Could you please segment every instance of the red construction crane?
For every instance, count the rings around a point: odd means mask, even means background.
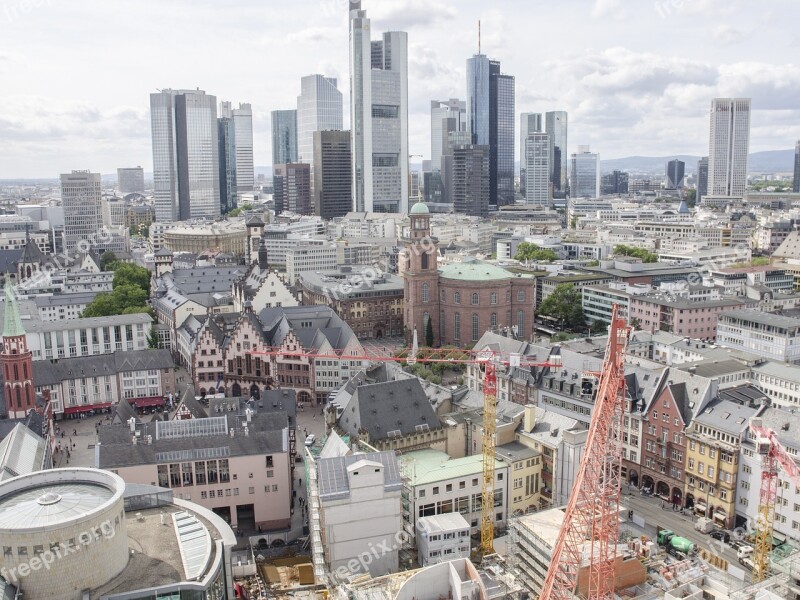
[[[624,359],[631,329],[625,320],[618,317],[618,306],[614,304],[602,372],[594,375],[600,378],[584,453],[567,504],[563,525],[560,530],[539,600],[571,600],[577,595],[578,577],[581,567],[588,561],[588,579],[585,597],[591,600],[611,600],[614,596],[616,554],[619,535],[619,517],[621,488],[620,469],[622,457],[622,435],[625,395]]]
[[[761,456],[762,464],[758,517],[756,521],[756,533],[753,560],[753,583],[767,579],[769,571],[769,557],[772,550],[776,500],[779,483],[778,470],[779,465],[796,486],[800,487],[800,470],[794,460],[780,443],[774,431],[764,426],[761,418],[755,417],[750,420],[750,430],[755,436],[757,454]]]
[[[419,352],[415,329],[413,345],[407,356],[389,356],[376,352],[354,355],[339,353],[321,354],[278,347],[268,347],[251,350],[249,354],[294,360],[303,359],[326,359],[369,362],[393,362],[409,364],[422,363],[432,363],[462,364],[480,367],[483,371],[483,389],[484,399],[482,456],[483,460],[483,474],[481,520],[481,555],[493,554],[494,527],[494,502],[496,423],[496,367],[501,366],[525,366],[545,368],[557,368],[561,366],[560,355],[551,355],[549,361],[537,362],[527,360],[519,354],[484,350],[439,349],[425,348],[423,353]]]

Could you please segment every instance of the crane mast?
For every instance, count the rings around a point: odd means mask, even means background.
[[[578,592],[578,575],[583,564],[588,561],[588,576],[586,597],[591,600],[611,600],[614,596],[616,552],[619,534],[619,515],[621,488],[620,471],[622,456],[622,430],[625,396],[624,358],[631,329],[626,321],[618,316],[618,307],[614,304],[604,360],[585,449],[565,511],[564,523],[559,533],[539,600],[572,600]]]

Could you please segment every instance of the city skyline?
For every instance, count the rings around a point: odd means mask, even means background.
[[[482,51],[503,63],[503,70],[516,76],[516,113],[566,110],[570,116],[570,144],[592,144],[607,158],[636,155],[707,154],[707,104],[713,97],[752,97],[753,103],[751,151],[791,148],[800,136],[800,110],[792,99],[800,96],[800,68],[789,63],[800,37],[781,25],[800,10],[787,1],[777,0],[768,12],[740,2],[667,2],[654,4],[603,0],[534,6],[539,20],[569,23],[571,35],[566,47],[553,26],[538,36],[525,35],[525,18],[515,8],[513,20],[499,7],[486,8],[475,2],[440,1],[428,7],[419,0],[363,2],[376,31],[401,30],[409,33],[409,151],[427,156],[430,150],[430,100],[464,96],[465,59],[477,52],[477,20],[482,22]],[[160,87],[200,88],[220,98],[246,98],[254,107],[255,165],[271,165],[270,111],[292,107],[300,89],[300,77],[312,72],[338,78],[341,91],[349,90],[346,2],[334,0],[290,6],[259,6],[242,1],[230,9],[202,2],[187,16],[178,2],[137,4],[124,21],[116,23],[120,8],[87,1],[68,7],[10,5],[0,14],[5,34],[0,46],[0,64],[7,100],[0,112],[0,134],[8,142],[0,152],[0,177],[53,177],[77,167],[111,174],[121,165],[150,164],[148,95]],[[232,67],[214,39],[218,28],[233,31],[242,41],[238,53],[245,58]],[[210,40],[201,51],[202,61],[169,50],[205,35]],[[78,81],[69,74],[74,63],[86,63],[110,76]],[[683,48],[666,34],[678,26],[699,43]],[[140,39],[133,51],[111,42],[128,30]],[[94,18],[116,22],[115,28],[92,28],[93,43],[84,42]],[[180,32],[169,25],[179,17],[186,20]],[[28,33],[33,29],[42,32],[35,45]],[[282,60],[262,63],[263,57],[275,54]],[[530,55],[543,68],[530,69]],[[256,69],[267,77],[251,77]],[[287,43],[297,51],[285,53]]]

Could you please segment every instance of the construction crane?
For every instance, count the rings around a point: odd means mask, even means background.
[[[427,349],[424,355],[420,356],[417,339],[417,333],[415,328],[411,348],[406,356],[387,356],[376,351],[358,355],[340,354],[334,353],[324,354],[307,352],[301,349],[291,351],[281,347],[254,348],[248,353],[253,355],[298,360],[306,359],[341,360],[361,362],[393,362],[411,365],[418,363],[431,364],[439,363],[467,365],[480,368],[483,373],[483,432],[482,461],[483,477],[480,530],[481,534],[480,554],[484,556],[493,553],[496,426],[496,368],[501,367],[519,367],[558,368],[562,365],[560,355],[551,355],[548,361],[528,361],[521,354],[497,352],[493,350]]]
[[[757,454],[761,456],[762,465],[758,517],[756,521],[756,531],[753,558],[753,583],[760,582],[767,578],[769,571],[769,559],[772,549],[775,515],[775,508],[779,483],[778,470],[779,465],[796,486],[800,487],[800,470],[794,460],[780,443],[775,432],[763,424],[763,418],[755,417],[750,420],[750,431],[754,435]]]
[[[585,449],[566,507],[563,526],[560,530],[539,600],[571,600],[578,594],[578,576],[584,561],[588,559],[588,579],[585,597],[591,600],[611,600],[614,596],[616,554],[619,535],[619,518],[621,487],[620,471],[622,456],[622,435],[625,395],[625,381],[624,362],[628,340],[631,330],[626,321],[618,316],[618,306],[614,304],[605,357],[601,373],[586,373],[585,377],[596,377],[598,381],[597,392]]]

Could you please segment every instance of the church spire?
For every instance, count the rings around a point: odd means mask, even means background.
[[[4,321],[2,335],[4,338],[22,336],[25,334],[20,315],[16,297],[10,282],[7,279],[5,289],[5,300]]]

